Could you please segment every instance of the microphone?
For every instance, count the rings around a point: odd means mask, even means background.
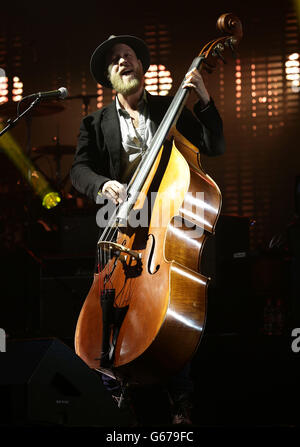
[[[67,88],[63,87],[61,87],[57,90],[50,91],[44,92],[40,92],[32,94],[26,97],[27,98],[31,98],[50,99],[64,99],[68,96],[68,92]]]

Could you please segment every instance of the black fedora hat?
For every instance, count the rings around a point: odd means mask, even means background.
[[[125,44],[132,48],[135,51],[137,58],[141,60],[144,72],[144,73],[148,70],[150,63],[150,55],[149,50],[145,42],[141,39],[133,36],[127,35],[122,35],[116,36],[112,35],[105,41],[98,46],[93,53],[91,57],[90,64],[90,69],[91,73],[96,81],[100,84],[105,87],[111,87],[110,82],[107,77],[107,58],[106,60],[107,53],[113,46],[119,43]]]

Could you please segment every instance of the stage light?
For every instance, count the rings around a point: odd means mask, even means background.
[[[18,143],[12,136],[8,130],[7,132],[0,137],[0,146],[2,150],[14,164],[21,173],[24,178],[29,184],[37,195],[41,198],[43,207],[50,209],[61,203],[61,198],[58,192],[54,191],[42,174],[38,171],[30,159],[26,157]],[[4,125],[0,123],[0,130],[4,129]]]
[[[97,107],[98,109],[102,108],[104,104],[103,101],[103,88],[98,82],[97,87]]]
[[[12,100],[15,102],[17,102],[21,100],[22,99],[23,89],[23,84],[18,76],[14,76],[13,79],[12,96]]]
[[[285,69],[286,77],[287,81],[290,81],[290,84],[291,88],[294,93],[298,93],[300,90],[300,70],[299,53],[293,53],[288,56],[288,60],[285,63]]]
[[[0,79],[0,104],[8,101],[8,78],[5,76],[1,76]]]
[[[149,68],[145,75],[145,87],[147,91],[151,92],[151,94],[164,96],[168,94],[172,87],[172,83],[173,81],[169,69],[167,71],[165,66],[160,64],[158,65],[152,64]]]
[[[15,76],[14,76],[12,80],[13,84],[11,92],[12,94],[12,101],[17,102],[21,100],[22,99],[23,89],[23,83],[21,82],[19,77]],[[0,76],[0,104],[1,104],[8,101],[9,87],[9,81],[8,77],[4,76]]]
[[[266,103],[267,102],[267,98],[265,96],[263,97],[259,97],[258,100],[260,103]]]

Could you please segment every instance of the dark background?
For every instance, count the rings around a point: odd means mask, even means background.
[[[206,42],[218,36],[216,21],[219,15],[226,12],[234,12],[242,20],[244,35],[238,50],[237,61],[231,58],[211,75],[204,74],[206,84],[222,115],[227,148],[225,155],[212,159],[202,156],[203,167],[219,185],[223,198],[222,214],[219,221],[215,238],[207,244],[201,271],[212,276],[209,298],[207,328],[203,342],[196,357],[194,370],[198,385],[206,384],[205,402],[208,409],[204,424],[253,424],[298,425],[293,415],[296,397],[292,397],[297,383],[290,380],[299,368],[297,354],[291,352],[291,329],[300,326],[299,299],[299,201],[298,178],[300,174],[299,127],[299,92],[292,92],[285,76],[285,62],[290,54],[299,51],[299,22],[293,1],[270,2],[254,1],[248,4],[237,1],[204,3],[200,2],[101,2],[92,0],[83,3],[53,1],[47,4],[31,1],[22,4],[8,3],[1,7],[0,32],[0,67],[4,68],[8,77],[19,76],[24,84],[24,95],[66,86],[71,97],[84,94],[96,95],[97,87],[89,72],[89,59],[96,46],[112,34],[132,34],[148,40],[150,30],[154,30],[157,39],[152,51],[152,63],[163,63],[171,72],[174,81],[171,93],[175,93],[190,63]],[[72,189],[68,176],[81,119],[85,112],[82,98],[65,99],[63,111],[22,121],[11,132],[20,147],[63,197],[62,203],[51,211],[44,210],[38,198],[3,151],[0,164],[1,235],[1,326],[5,329],[9,337],[57,337],[73,349],[73,335],[78,314],[91,282],[97,233],[94,205]],[[251,65],[256,64],[256,81],[270,85],[274,60],[279,66],[278,109],[276,114],[268,115],[268,104],[257,104],[257,116],[253,117],[251,89]],[[55,146],[55,137],[68,151],[61,152],[59,172],[63,184],[58,184],[56,159],[47,150],[36,152],[39,148]],[[242,92],[239,116],[236,101],[236,64],[241,66]],[[161,52],[158,37],[161,30],[166,31],[167,45],[165,53]],[[88,104],[88,112],[96,110],[96,99],[92,98]],[[110,102],[112,93],[104,88],[104,104]],[[0,115],[4,122],[16,112],[12,107],[9,116]],[[202,410],[195,415],[196,424],[201,423]],[[273,404],[280,400],[276,413]]]
[[[85,6],[53,1],[50,6],[31,1],[16,7],[7,5],[2,9],[1,36],[1,66],[5,68],[9,77],[18,75],[24,83],[24,95],[39,91],[45,91],[66,86],[71,97],[84,93],[96,95],[96,85],[89,72],[89,62],[91,54],[98,44],[112,34],[130,33],[147,39],[147,32],[151,26],[157,35],[162,28],[167,31],[168,47],[164,55],[154,50],[152,63],[164,63],[171,72],[173,79],[173,87],[171,94],[175,92],[192,60],[199,52],[206,42],[218,36],[216,29],[216,20],[222,12],[233,12],[242,20],[244,35],[238,50],[242,75],[242,91],[241,118],[236,118],[235,87],[235,62],[229,58],[227,66],[223,67],[224,93],[222,98],[220,87],[221,73],[218,68],[212,75],[204,74],[209,90],[222,114],[227,145],[227,152],[222,158],[210,159],[203,157],[202,162],[204,167],[215,179],[222,191],[223,197],[223,213],[243,215],[255,220],[256,224],[251,229],[251,247],[256,248],[266,248],[272,237],[283,231],[295,215],[294,189],[298,168],[298,133],[299,95],[295,93],[291,95],[284,71],[284,66],[287,56],[299,48],[299,30],[289,31],[289,17],[296,18],[293,2],[285,1],[278,2],[275,9],[271,2],[252,2],[250,7],[234,0],[224,7],[222,2],[215,2],[211,5],[194,2],[185,7],[174,6],[171,2],[149,2],[142,5],[138,2],[132,2],[126,7],[120,2],[115,2],[113,7],[103,2],[88,2]],[[75,146],[80,122],[83,114],[82,99],[64,100],[64,110],[51,116],[35,117],[30,126],[31,148],[54,144],[53,138],[58,137],[61,145]],[[257,118],[252,118],[251,75],[251,64],[260,64],[266,84],[274,57],[281,63],[280,81],[282,90],[279,94],[280,104],[277,116],[268,117],[268,104],[258,104]],[[28,130],[24,119],[12,133],[23,149],[28,149]],[[51,178],[55,177],[55,166],[51,157],[44,156],[36,160],[37,165]],[[67,191],[72,188],[67,177],[73,155],[63,155],[61,176],[65,179]],[[104,89],[104,104],[111,100],[110,90]],[[91,98],[88,111],[96,110],[96,100]]]

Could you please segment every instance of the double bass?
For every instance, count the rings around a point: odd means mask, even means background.
[[[198,149],[177,131],[176,123],[189,95],[189,89],[184,89],[180,86],[136,171],[127,188],[127,199],[114,210],[98,242],[98,272],[94,274],[94,280],[80,312],[75,333],[75,351],[90,367],[128,384],[149,384],[159,382],[176,373],[192,358],[201,340],[206,320],[208,278],[201,274],[200,269],[203,247],[207,238],[214,233],[221,208],[221,193],[216,183],[202,168]],[[220,58],[225,62],[224,55],[227,50],[234,52],[242,36],[242,27],[238,18],[230,13],[218,17],[217,28],[225,35],[207,43],[192,63],[189,70],[194,68],[212,71]]]

